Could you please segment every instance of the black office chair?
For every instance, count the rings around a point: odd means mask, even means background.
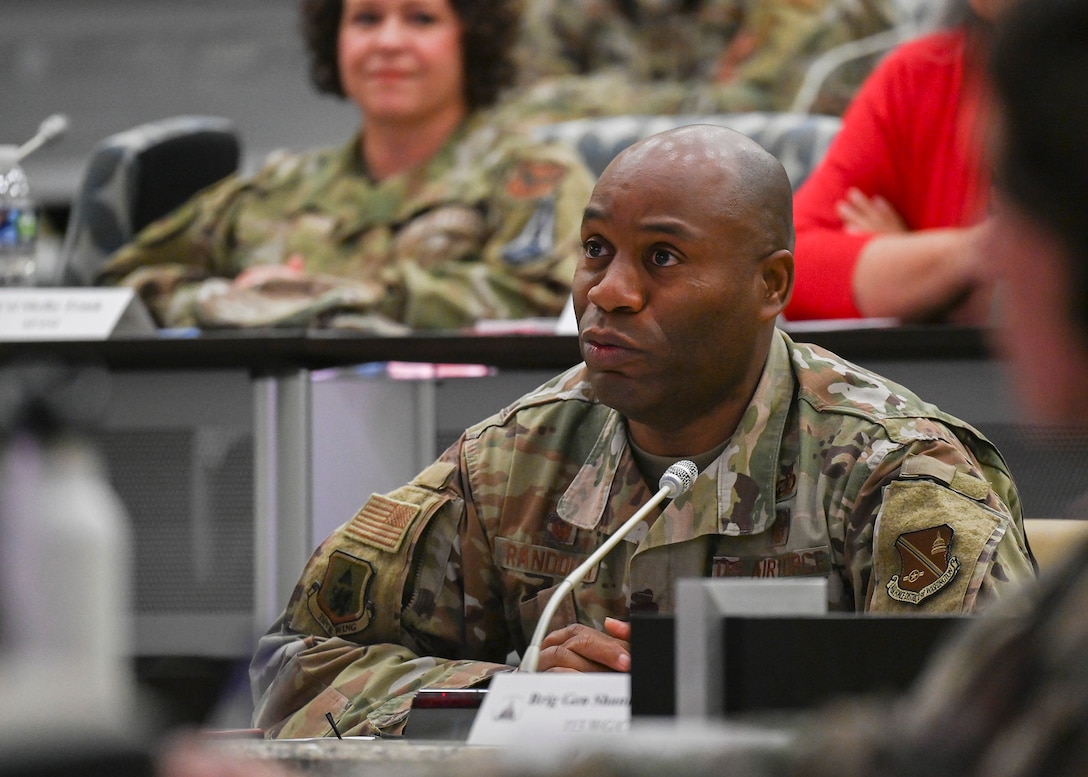
[[[198,191],[237,171],[242,147],[235,127],[229,119],[206,116],[178,116],[144,124],[106,138],[93,150],[72,209],[58,265],[57,280],[61,285],[89,285],[93,282],[105,258],[154,220],[177,207]]]

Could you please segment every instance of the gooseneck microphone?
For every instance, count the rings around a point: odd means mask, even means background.
[[[53,114],[42,121],[35,136],[18,147],[16,154],[18,162],[38,149],[57,139],[67,132],[69,125],[69,118],[63,114]]]
[[[541,644],[548,632],[550,623],[559,604],[575,585],[581,582],[588,572],[602,560],[614,546],[642,521],[649,512],[665,499],[672,499],[689,490],[698,473],[698,467],[689,460],[682,460],[671,465],[660,479],[658,492],[585,560],[564,579],[556,589],[544,609],[519,667],[520,671],[533,672],[537,671]]]

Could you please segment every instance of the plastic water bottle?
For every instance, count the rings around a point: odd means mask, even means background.
[[[43,364],[0,370],[0,532],[0,700],[0,754],[9,743],[60,730],[69,738],[102,734],[117,736],[132,730],[135,694],[131,584],[132,540],[128,515],[108,480],[103,460],[85,437],[78,415],[104,400],[95,397],[105,391],[97,375]],[[72,406],[77,398],[83,409]]]
[[[0,285],[27,285],[31,283],[35,271],[38,222],[37,208],[30,196],[30,189],[26,175],[20,163],[19,148],[13,145],[0,145]]]

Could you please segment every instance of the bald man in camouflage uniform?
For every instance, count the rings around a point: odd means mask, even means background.
[[[527,7],[518,52],[522,87],[513,93],[501,112],[504,120],[532,122],[565,120],[597,115],[730,112],[760,110],[788,110],[812,61],[826,50],[885,31],[899,20],[891,0],[676,0],[531,0]],[[866,56],[841,66],[831,74],[812,110],[840,115],[876,60]]]
[[[498,133],[481,112],[420,170],[373,183],[364,170],[357,137],[339,149],[277,155],[252,178],[233,176],[203,192],[176,211],[148,227],[110,259],[98,280],[135,286],[160,325],[176,327],[325,326],[402,332],[402,328],[460,328],[481,319],[557,316],[567,298],[578,248],[577,226],[593,180],[579,158],[565,147],[537,143],[515,135]],[[252,268],[291,267],[291,273],[262,278]],[[252,280],[230,282],[247,271]]]
[[[656,512],[614,548],[561,605],[540,655],[540,667],[600,671],[629,669],[626,620],[632,612],[672,611],[680,577],[826,577],[832,611],[908,614],[920,612],[970,613],[1006,596],[1034,577],[1017,492],[999,452],[981,434],[899,386],[814,346],[797,344],[774,326],[792,285],[790,185],[780,164],[754,142],[722,127],[692,126],[650,137],[620,154],[600,177],[582,223],[585,252],[575,276],[574,297],[585,361],[469,430],[437,461],[403,488],[371,499],[314,552],[281,619],[259,643],[251,668],[258,703],[254,722],[275,737],[328,736],[330,712],[342,733],[401,732],[417,688],[467,688],[511,667],[503,663],[510,651],[524,651],[553,588],[653,496],[660,474],[677,458],[692,458],[702,471],[690,490]]]

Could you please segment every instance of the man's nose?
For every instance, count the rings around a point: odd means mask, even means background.
[[[645,304],[646,294],[641,269],[638,264],[621,256],[617,256],[602,270],[587,294],[588,301],[606,312],[621,311],[634,312],[640,310]]]

